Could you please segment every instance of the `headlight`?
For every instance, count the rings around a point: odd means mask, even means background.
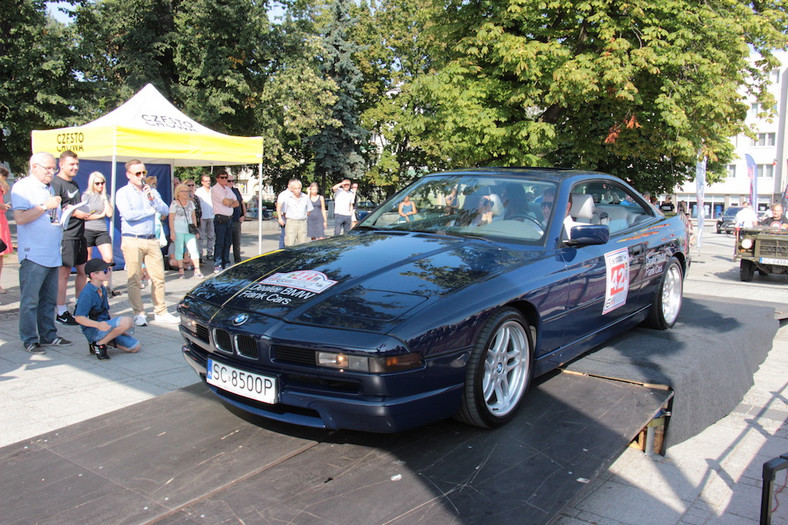
[[[752,239],[746,238],[741,240],[741,246],[744,250],[748,250],[752,248],[753,244]]]
[[[418,368],[422,366],[421,357],[417,354],[407,354],[385,357],[369,357],[328,352],[316,352],[316,359],[317,365],[330,368],[376,373],[394,372]]]

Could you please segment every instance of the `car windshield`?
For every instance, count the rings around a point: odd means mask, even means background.
[[[724,216],[728,217],[732,217],[736,215],[741,208],[737,207],[730,207],[724,212]]]
[[[535,178],[513,177],[492,177],[469,175],[446,174],[442,176],[425,177],[396,195],[365,219],[359,226],[387,230],[432,232],[440,234],[505,239],[536,244],[542,243],[556,192],[555,182]]]

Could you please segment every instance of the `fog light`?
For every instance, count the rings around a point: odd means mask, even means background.
[[[185,328],[191,332],[196,334],[197,325],[197,321],[182,314],[181,313],[180,320],[180,324]]]

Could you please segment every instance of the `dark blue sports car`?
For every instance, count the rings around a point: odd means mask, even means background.
[[[179,306],[185,358],[221,399],[257,415],[306,426],[394,432],[453,416],[474,426],[493,427],[513,419],[532,378],[562,365],[627,328],[644,322],[657,329],[671,328],[680,313],[684,275],[689,265],[687,230],[679,217],[665,218],[624,181],[602,173],[546,169],[472,169],[427,175],[387,201],[346,235],[265,254],[232,267],[190,290]]]

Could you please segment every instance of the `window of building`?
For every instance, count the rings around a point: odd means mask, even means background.
[[[734,179],[736,176],[736,165],[734,164],[728,164],[727,167],[727,178],[730,179]]]
[[[754,146],[774,146],[776,142],[776,133],[758,133],[756,138],[752,140],[751,145]]]
[[[757,177],[764,177],[769,178],[773,177],[774,171],[774,164],[758,164],[757,167]]]
[[[771,81],[775,84],[778,84],[780,80],[780,71],[779,69],[775,69],[770,72]]]

